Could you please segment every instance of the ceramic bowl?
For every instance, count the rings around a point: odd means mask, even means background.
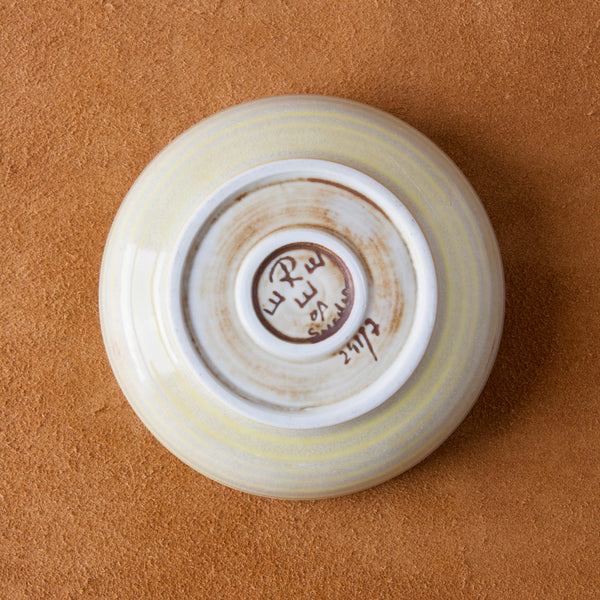
[[[169,450],[196,470],[224,484],[252,493],[283,498],[317,498],[344,494],[371,487],[406,470],[432,452],[457,427],[479,395],[493,364],[501,335],[504,301],[502,266],[496,239],[483,207],[465,177],[441,150],[410,126],[379,110],[354,102],[318,96],[291,96],[265,99],[230,108],[197,124],[166,147],[146,168],[127,195],[115,219],[103,257],[100,286],[100,316],[107,353],[120,386],[142,421]]]

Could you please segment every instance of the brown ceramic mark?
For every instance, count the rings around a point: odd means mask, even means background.
[[[267,256],[258,267],[252,281],[252,303],[259,321],[270,333],[285,341],[300,344],[317,343],[328,338],[343,326],[351,312],[354,300],[354,285],[349,269],[339,256],[324,246],[312,243],[298,242],[280,247]]]

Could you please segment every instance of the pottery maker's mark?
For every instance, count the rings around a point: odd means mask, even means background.
[[[340,257],[327,248],[317,244],[300,242],[282,246],[265,258],[256,271],[252,284],[252,301],[255,312],[262,325],[275,336],[286,341],[296,343],[317,343],[327,338],[340,329],[350,314],[354,298],[354,287],[350,271]]]
[[[363,325],[358,329],[357,333],[338,354],[344,357],[344,365],[350,364],[354,353],[354,355],[359,355],[361,351],[368,350],[374,361],[378,360],[372,343],[371,336],[380,336],[380,326],[370,318],[365,320]],[[370,325],[370,329],[366,328]]]

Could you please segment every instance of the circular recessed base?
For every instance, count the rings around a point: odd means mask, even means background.
[[[145,170],[130,191],[116,217],[104,252],[100,285],[100,316],[107,354],[120,385],[137,414],[160,441],[189,465],[217,481],[255,494],[289,498],[317,498],[344,494],[371,487],[411,467],[440,445],[464,418],[486,381],[498,347],[502,327],[504,292],[500,255],[490,223],[474,191],[453,163],[426,138],[399,120],[362,104],[328,98],[299,96],[267,99],[236,107],[207,119],[175,140]],[[298,314],[293,310],[272,321],[264,313],[285,297],[275,313],[313,294],[308,282],[328,298],[311,297]],[[362,320],[351,337],[355,315],[363,311],[356,297],[362,275],[367,289]],[[338,303],[341,283],[356,294],[351,304]],[[329,354],[301,355],[322,344],[332,344]],[[285,232],[305,232],[291,240],[276,237]],[[337,303],[341,309],[337,323],[330,308]],[[306,330],[306,318],[323,328]],[[281,353],[276,341],[295,351]]]
[[[219,400],[243,415],[269,425],[293,429],[324,427],[348,421],[382,404],[404,384],[419,363],[427,347],[435,321],[437,294],[435,270],[429,247],[416,221],[399,199],[375,180],[355,169],[326,160],[300,159],[269,162],[243,172],[227,181],[200,206],[181,235],[169,270],[170,314],[179,347],[196,376]]]

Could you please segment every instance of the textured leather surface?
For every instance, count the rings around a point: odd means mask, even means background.
[[[0,592],[1,598],[221,598],[226,599],[597,598],[600,586],[599,496],[600,354],[599,263],[600,205],[600,9],[596,1],[419,1],[353,0],[346,2],[208,0],[146,3],[124,0],[82,2],[1,2],[0,11]],[[387,110],[423,131],[447,152],[474,184],[496,229],[505,264],[508,312],[499,358],[484,393],[465,422],[437,452],[411,471],[370,491],[338,499],[297,503],[257,498],[222,487],[191,470],[168,453],[141,424],[118,389],[105,356],[98,323],[97,284],[104,241],[121,200],[143,167],[175,136],[205,116],[242,101],[285,93],[318,93],[351,98]]]

